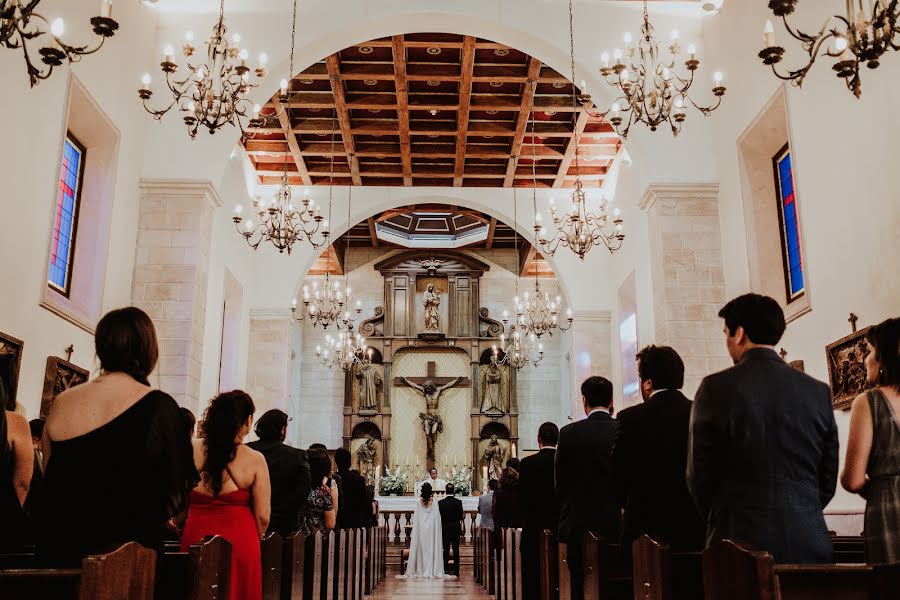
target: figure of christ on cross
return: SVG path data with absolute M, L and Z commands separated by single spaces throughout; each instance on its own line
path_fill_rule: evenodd
M 470 384 L 470 379 L 463 377 L 448 378 L 436 376 L 436 362 L 430 361 L 427 365 L 427 373 L 425 377 L 399 377 L 394 380 L 394 385 L 406 385 L 418 391 L 426 400 L 426 411 L 419 414 L 426 440 L 427 448 L 427 457 L 429 466 L 434 465 L 435 455 L 435 443 L 438 434 L 443 432 L 443 424 L 441 418 L 437 413 L 439 398 L 443 391 L 455 386 L 466 387 Z

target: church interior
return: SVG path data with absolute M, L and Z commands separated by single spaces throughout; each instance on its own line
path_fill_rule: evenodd
M 7 221 L 0 298 L 0 375 L 19 415 L 46 418 L 57 394 L 100 374 L 93 338 L 103 314 L 130 305 L 150 315 L 159 341 L 159 361 L 148 381 L 199 417 L 216 394 L 241 388 L 253 398 L 257 416 L 273 408 L 289 414 L 286 444 L 346 449 L 379 498 L 387 579 L 362 575 L 340 598 L 433 593 L 395 583 L 416 495 L 432 466 L 461 493 L 467 516 L 462 560 L 475 570 L 442 592 L 475 598 L 520 598 L 513 560 L 495 582 L 476 520 L 478 498 L 510 459 L 535 455 L 540 424 L 566 425 L 585 418 L 579 385 L 592 374 L 612 381 L 616 412 L 642 402 L 635 353 L 649 344 L 672 346 L 685 361 L 684 394 L 692 399 L 703 377 L 731 366 L 718 312 L 729 299 L 751 291 L 777 299 L 788 325 L 777 347 L 784 361 L 831 386 L 843 461 L 852 399 L 865 389 L 865 328 L 900 314 L 900 173 L 893 148 L 899 136 L 900 10 L 895 2 L 696 0 L 340 0 L 102 0 L 0 0 L 0 113 L 7 115 L 0 160 L 6 208 L 31 206 L 28 227 Z M 893 11 L 894 43 L 876 58 L 852 54 L 865 42 L 839 33 L 848 10 L 862 20 L 873 11 Z M 866 500 L 839 488 L 824 512 L 828 528 L 840 536 L 860 535 Z

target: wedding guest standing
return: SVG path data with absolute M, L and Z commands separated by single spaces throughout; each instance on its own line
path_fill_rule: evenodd
M 367 500 L 365 479 L 361 476 L 358 470 L 351 470 L 352 456 L 348 449 L 341 447 L 336 450 L 334 460 L 342 483 L 341 496 L 338 514 L 338 523 L 341 529 L 360 528 L 367 517 L 370 506 Z
M 337 508 L 339 504 L 339 493 L 337 482 L 331 477 L 332 471 L 330 458 L 325 450 L 318 448 L 308 450 L 308 456 L 311 474 L 312 487 L 306 502 L 300 512 L 299 530 L 307 536 L 311 536 L 317 531 L 330 531 L 335 528 L 337 520 Z
M 95 335 L 95 347 L 102 371 L 97 378 L 63 392 L 55 399 L 45 427 L 45 471 L 44 490 L 35 511 L 39 550 L 51 560 L 78 565 L 85 555 L 106 552 L 126 542 L 135 540 L 150 548 L 161 549 L 167 520 L 186 509 L 188 495 L 199 478 L 192 459 L 191 445 L 176 402 L 164 392 L 150 388 L 147 378 L 157 364 L 158 350 L 155 330 L 149 317 L 138 308 L 130 307 L 111 311 L 98 322 Z
M 684 380 L 684 363 L 676 351 L 668 346 L 647 346 L 636 355 L 643 403 L 624 410 L 617 415 L 618 430 L 613 453 L 613 482 L 619 505 L 624 510 L 622 540 L 625 551 L 629 551 L 634 540 L 646 534 L 678 551 L 697 551 L 703 548 L 705 540 L 705 526 L 687 489 L 686 474 L 689 425 L 692 403 L 681 392 Z
M 271 489 L 271 518 L 268 531 L 278 533 L 283 537 L 297 530 L 300 510 L 308 498 L 311 487 L 310 468 L 305 450 L 294 448 L 284 443 L 287 431 L 288 415 L 281 410 L 273 409 L 264 413 L 256 423 L 255 432 L 259 439 L 246 445 L 264 456 L 268 466 Z
M 900 424 L 897 417 L 900 413 L 900 318 L 892 318 L 872 327 L 866 334 L 868 352 L 865 361 L 867 379 L 872 388 L 858 396 L 853 402 L 845 465 L 841 478 L 842 486 L 849 491 L 860 494 L 867 500 L 864 530 L 867 563 L 894 563 L 900 561 Z
M 497 480 L 491 479 L 488 483 L 488 490 L 479 497 L 478 508 L 480 516 L 480 527 L 493 531 L 494 530 L 493 511 L 493 502 L 494 494 L 499 485 Z
M 460 576 L 460 540 L 462 531 L 464 514 L 462 502 L 455 497 L 455 487 L 452 482 L 446 484 L 446 497 L 438 502 L 442 529 L 444 572 L 449 575 Z M 453 562 L 454 568 L 450 570 L 449 561 L 451 547 L 453 554 Z
M 510 467 L 506 467 L 502 470 L 498 488 L 493 497 L 493 518 L 495 530 L 506 528 L 521 528 L 523 524 L 522 492 L 517 471 Z
M 16 407 L 10 401 L 4 383 L 0 380 L 0 457 L 0 552 L 12 552 L 20 550 L 25 542 L 27 532 L 26 517 L 23 506 L 28 495 L 33 472 L 34 453 L 32 447 L 28 424 L 24 417 L 12 411 Z
M 521 460 L 519 480 L 523 498 L 524 520 L 520 548 L 522 557 L 523 599 L 530 600 L 538 598 L 540 584 L 539 569 L 539 546 L 541 532 L 546 529 L 556 532 L 559 519 L 559 507 L 554 488 L 554 464 L 559 432 L 558 426 L 551 422 L 545 422 L 539 427 L 537 441 L 539 449 L 538 453 Z
M 783 311 L 775 299 L 757 294 L 747 294 L 728 302 L 718 315 L 723 318 L 727 350 L 736 365 L 704 378 L 697 392 L 690 421 L 688 468 L 688 486 L 702 517 L 707 523 L 707 543 L 724 538 L 745 542 L 757 550 L 769 552 L 777 563 L 820 563 L 832 561 L 832 542 L 822 512 L 835 493 L 838 467 L 838 435 L 828 386 L 787 365 L 774 349 L 786 327 Z
M 612 449 L 616 432 L 616 423 L 611 414 L 613 409 L 613 384 L 601 376 L 593 376 L 583 382 L 581 388 L 583 409 L 588 418 L 568 425 L 561 430 L 555 459 L 556 490 L 560 505 L 559 539 L 567 544 L 572 600 L 582 600 L 584 571 L 580 568 L 584 533 L 594 531 L 608 541 L 618 540 L 620 533 L 620 512 L 612 491 L 610 466 Z
M 244 391 L 236 390 L 221 394 L 212 400 L 203 415 L 200 437 L 193 442 L 195 463 L 201 475 L 201 480 L 191 494 L 191 503 L 181 543 L 181 551 L 186 552 L 190 546 L 208 536 L 220 535 L 230 542 L 232 547 L 231 560 L 230 600 L 262 600 L 262 583 L 260 539 L 266 532 L 270 518 L 270 487 L 268 467 L 262 454 L 244 445 L 242 440 L 249 434 L 255 409 L 252 399 Z

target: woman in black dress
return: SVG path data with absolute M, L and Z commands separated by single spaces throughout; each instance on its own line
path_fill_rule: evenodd
M 165 392 L 151 389 L 147 379 L 158 359 L 157 339 L 152 321 L 142 310 L 130 307 L 109 312 L 98 324 L 95 337 L 96 352 L 101 365 L 101 375 L 56 397 L 45 427 L 45 487 L 35 515 L 40 552 L 55 563 L 78 563 L 84 555 L 106 552 L 126 542 L 135 540 L 150 548 L 161 549 L 166 521 L 186 508 L 189 492 L 200 479 L 193 463 L 191 440 L 176 402 Z
M 0 379 L 0 552 L 14 552 L 21 551 L 27 536 L 26 512 L 22 509 L 29 490 L 33 466 L 33 454 L 27 421 L 20 415 L 14 412 L 15 404 L 9 400 L 6 387 Z

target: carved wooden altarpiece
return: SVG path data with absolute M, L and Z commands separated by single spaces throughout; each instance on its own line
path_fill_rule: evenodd
M 469 253 L 445 250 L 414 250 L 396 253 L 375 264 L 375 268 L 384 278 L 384 305 L 376 308 L 374 316 L 360 323 L 359 331 L 375 351 L 383 369 L 383 398 L 375 412 L 359 410 L 354 398 L 354 374 L 347 375 L 344 409 L 344 446 L 350 448 L 353 443 L 353 433 L 361 423 L 368 423 L 380 430 L 384 462 L 396 461 L 391 452 L 391 390 L 397 385 L 391 371 L 395 355 L 401 350 L 414 348 L 422 352 L 452 348 L 465 351 L 471 367 L 470 384 L 465 387 L 470 396 L 470 426 L 466 435 L 470 442 L 469 464 L 475 466 L 480 464 L 481 433 L 487 425 L 494 423 L 509 431 L 509 443 L 518 442 L 518 412 L 515 389 L 515 373 L 506 368 L 503 390 L 507 395 L 508 412 L 481 413 L 483 358 L 502 333 L 502 323 L 490 317 L 488 309 L 480 305 L 481 278 L 491 267 Z M 425 333 L 421 300 L 423 290 L 431 283 L 441 296 L 440 332 Z M 473 483 L 478 490 L 481 486 L 481 473 L 476 471 Z M 460 432 L 445 432 L 441 435 L 460 435 Z

